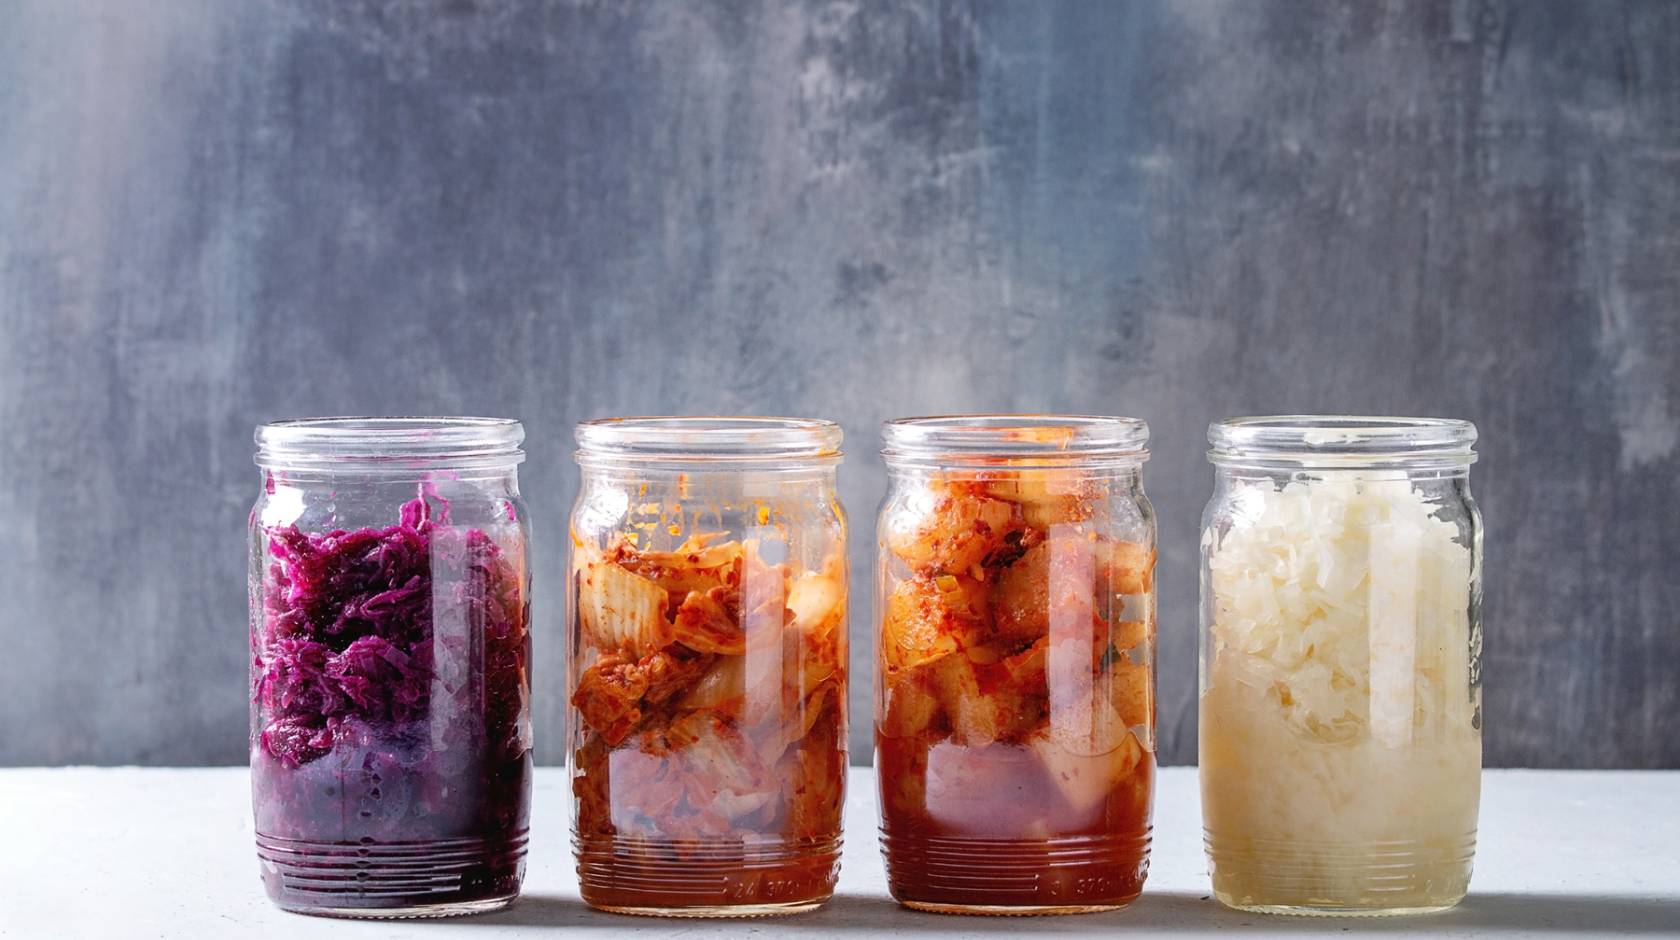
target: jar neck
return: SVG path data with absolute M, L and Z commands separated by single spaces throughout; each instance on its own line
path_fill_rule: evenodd
M 519 496 L 517 465 L 487 466 L 456 468 L 445 466 L 432 466 L 424 468 L 368 467 L 363 465 L 305 466 L 275 464 L 261 468 L 265 488 L 272 492 L 273 488 L 290 486 L 312 488 L 325 486 L 339 488 L 354 486 L 389 486 L 401 484 L 447 486 L 458 483 L 511 496 Z
M 1363 482 L 1403 481 L 1414 482 L 1456 480 L 1469 480 L 1469 465 L 1413 466 L 1371 465 L 1345 467 L 1305 466 L 1289 463 L 1250 463 L 1225 461 L 1215 463 L 1215 480 L 1222 482 L 1244 482 L 1267 481 L 1278 483 L 1349 480 Z
M 1098 479 L 1109 481 L 1137 480 L 1141 477 L 1142 461 L 1091 460 L 1036 461 L 1024 462 L 1013 459 L 975 458 L 970 455 L 928 454 L 911 459 L 885 458 L 886 467 L 890 479 L 918 479 L 936 477 L 951 479 L 998 479 L 1016 476 L 1026 477 L 1033 476 L 1052 477 L 1065 480 Z
M 1036 470 L 1101 475 L 1137 470 L 1147 458 L 1148 426 L 1140 419 L 1109 416 L 1025 414 L 978 414 L 903 418 L 884 423 L 882 457 L 891 472 L 899 473 L 923 470 L 978 474 Z
M 525 456 L 519 446 L 525 433 L 517 420 L 484 418 L 341 417 L 282 421 L 259 426 L 254 435 L 257 448 L 255 462 L 267 472 L 296 480 L 359 477 L 372 480 L 491 479 L 513 475 Z
M 586 474 L 665 476 L 747 474 L 788 475 L 830 475 L 841 459 L 842 430 L 834 422 L 815 419 L 767 417 L 700 417 L 670 416 L 602 419 L 580 423 L 574 433 L 580 447 L 575 457 Z
M 1209 459 L 1223 472 L 1258 476 L 1350 474 L 1370 478 L 1408 478 L 1465 475 L 1477 456 L 1472 448 L 1478 433 L 1471 422 L 1452 419 L 1322 415 L 1289 415 L 1230 419 L 1209 425 Z
M 664 463 L 588 461 L 579 456 L 581 483 L 585 489 L 605 486 L 621 488 L 628 483 L 648 484 L 655 487 L 701 490 L 723 486 L 750 487 L 758 484 L 780 487 L 792 485 L 833 487 L 837 484 L 838 457 L 828 461 L 770 465 L 762 463 L 741 462 L 723 466 L 701 462 Z

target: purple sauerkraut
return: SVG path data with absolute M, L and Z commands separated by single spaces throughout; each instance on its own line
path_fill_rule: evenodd
M 405 503 L 395 526 L 307 534 L 294 525 L 266 527 L 260 618 L 253 618 L 253 791 L 259 846 L 271 895 L 299 906 L 390 907 L 511 895 L 522 874 L 531 767 L 527 718 L 527 610 L 522 570 L 484 530 L 450 526 L 447 502 L 422 496 Z M 357 846 L 341 858 L 335 846 Z

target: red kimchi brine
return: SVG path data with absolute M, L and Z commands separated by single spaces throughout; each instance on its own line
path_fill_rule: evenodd
M 798 912 L 815 907 L 831 896 L 838 870 L 846 760 L 846 601 L 845 522 L 834 489 L 840 430 L 828 421 L 748 418 L 636 418 L 585 423 L 578 429 L 584 484 L 571 523 L 570 665 L 573 831 L 582 898 L 593 907 L 616 912 L 676 916 L 733 916 Z
M 980 415 L 899 420 L 884 426 L 884 454 L 893 482 L 879 521 L 876 753 L 883 849 L 892 896 L 911 908 L 954 913 L 1076 913 L 1121 907 L 1139 895 L 1147 870 L 1154 771 L 1154 518 L 1139 478 L 1148 428 L 1132 418 Z

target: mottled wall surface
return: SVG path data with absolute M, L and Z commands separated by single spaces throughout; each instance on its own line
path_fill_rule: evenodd
M 1233 413 L 1334 411 L 1464 416 L 1484 433 L 1474 484 L 1487 518 L 1487 759 L 1491 765 L 1680 767 L 1680 510 L 1680 3 L 1602 2 L 717 3 L 220 0 L 8 0 L 0 19 L 0 763 L 240 763 L 246 745 L 245 516 L 258 487 L 249 431 L 261 419 L 329 413 L 463 413 L 520 416 L 530 432 L 524 482 L 536 523 L 540 757 L 561 760 L 559 602 L 573 421 L 622 412 L 762 412 L 834 416 L 849 435 L 842 494 L 855 522 L 854 570 L 870 570 L 872 517 L 884 485 L 876 429 L 890 415 L 993 409 L 1139 414 L 1156 432 L 1147 480 L 1161 517 L 1161 723 L 1165 760 L 1193 761 L 1196 533 L 1211 474 L 1203 456 L 1206 423 Z M 867 756 L 869 581 L 859 577 L 853 742 Z

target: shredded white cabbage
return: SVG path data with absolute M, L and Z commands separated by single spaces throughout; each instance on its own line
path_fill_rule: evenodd
M 1479 794 L 1480 734 L 1474 718 L 1478 700 L 1470 681 L 1470 593 L 1472 557 L 1457 528 L 1404 479 L 1335 473 L 1274 488 L 1268 481 L 1236 483 L 1230 528 L 1205 534 L 1212 619 L 1201 709 L 1201 768 L 1207 833 L 1219 892 L 1246 904 L 1369 903 L 1371 894 L 1394 893 L 1404 904 L 1385 897 L 1383 906 L 1428 906 L 1464 886 Z

